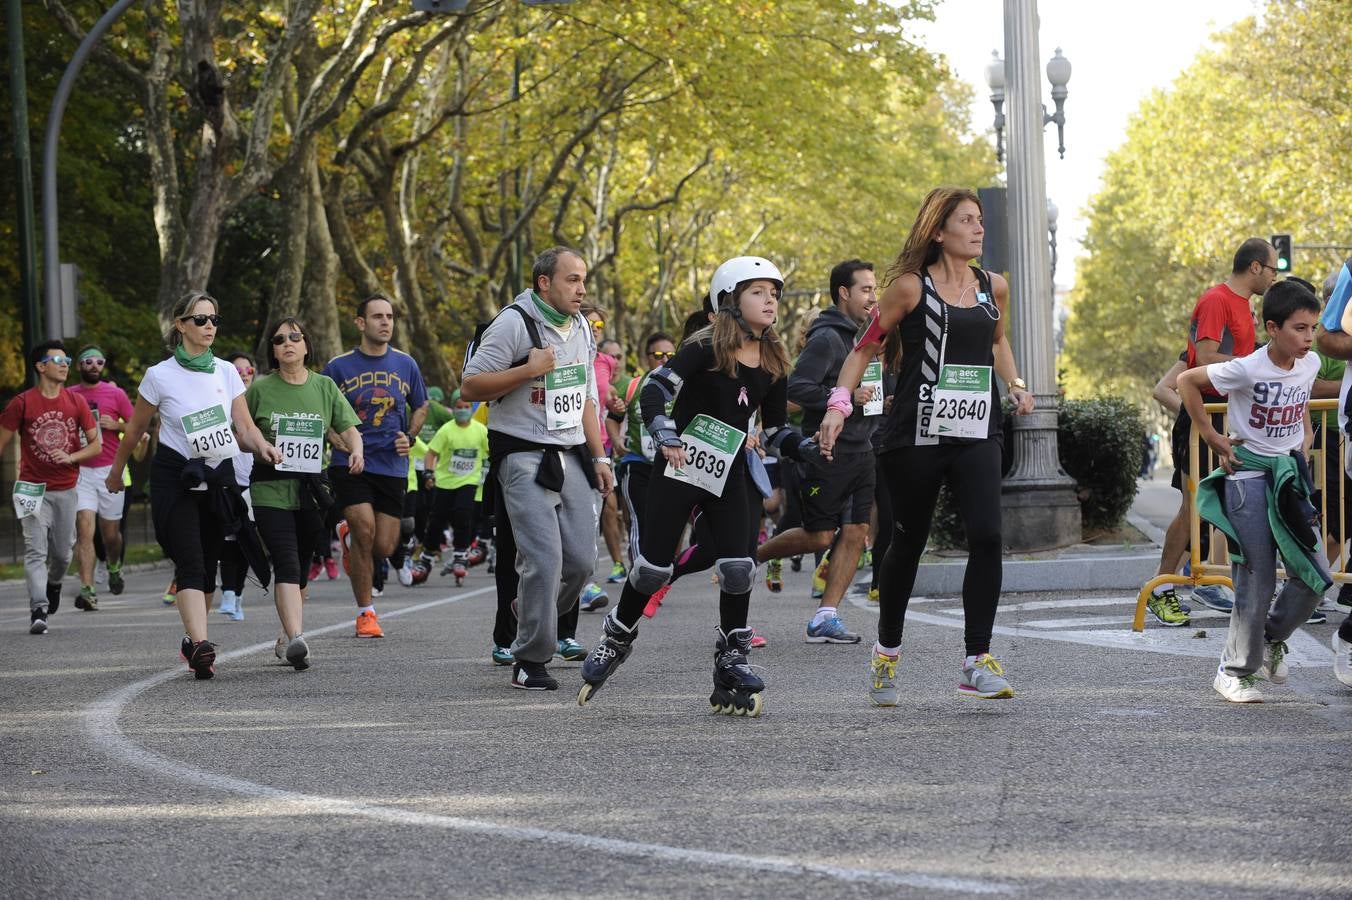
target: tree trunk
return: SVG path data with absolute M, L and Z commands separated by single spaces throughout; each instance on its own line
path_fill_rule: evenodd
M 315 355 L 312 361 L 321 364 L 341 352 L 340 315 L 336 300 L 336 288 L 340 262 L 335 251 L 324 200 L 317 158 L 312 155 L 308 163 L 307 180 L 307 200 L 310 208 L 308 235 L 308 258 L 300 302 L 300 317 L 305 324 Z
M 280 195 L 286 199 L 286 213 L 280 243 L 280 258 L 275 283 L 268 303 L 263 332 L 260 336 L 257 357 L 265 359 L 273 323 L 284 317 L 299 317 L 302 292 L 307 266 L 307 247 L 311 206 L 309 202 L 309 164 L 316 158 L 313 143 L 303 148 L 279 173 L 274 183 Z

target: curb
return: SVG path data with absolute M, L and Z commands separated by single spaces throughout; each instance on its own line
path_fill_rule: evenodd
M 1034 560 L 1004 560 L 1001 593 L 1065 590 L 1130 590 L 1136 593 L 1155 574 L 1159 563 L 1158 551 L 1148 553 L 1097 558 Z M 961 594 L 967 561 L 963 559 L 952 562 L 920 564 L 912 596 Z

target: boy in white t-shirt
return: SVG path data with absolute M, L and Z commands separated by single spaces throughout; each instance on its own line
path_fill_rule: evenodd
M 1263 297 L 1262 314 L 1270 343 L 1248 356 L 1189 370 L 1177 382 L 1185 406 L 1223 467 L 1199 485 L 1197 504 L 1202 518 L 1220 527 L 1231 538 L 1235 598 L 1227 640 L 1213 687 L 1231 702 L 1261 702 L 1263 698 L 1254 683 L 1261 677 L 1280 684 L 1287 680 L 1286 639 L 1307 619 L 1331 581 L 1323 561 L 1319 539 L 1308 548 L 1299 528 L 1288 528 L 1286 517 L 1269 515 L 1276 497 L 1292 492 L 1308 506 L 1309 486 L 1294 453 L 1307 457 L 1313 437 L 1308 414 L 1309 394 L 1320 365 L 1317 357 L 1310 352 L 1320 311 L 1318 300 L 1307 289 L 1290 281 L 1273 284 Z M 1229 436 L 1218 433 L 1204 410 L 1201 389 L 1228 394 Z M 1281 553 L 1289 576 L 1275 603 L 1271 602 L 1275 584 L 1276 556 Z

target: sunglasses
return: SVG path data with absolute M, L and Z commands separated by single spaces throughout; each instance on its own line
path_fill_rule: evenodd
M 285 335 L 279 334 L 273 336 L 271 340 L 272 345 L 277 346 L 281 346 L 288 340 L 294 343 L 298 343 L 304 340 L 304 334 L 299 332 L 291 332 Z
M 597 319 L 595 320 L 589 320 L 591 325 L 595 329 L 603 329 L 606 323 L 603 319 Z
M 255 369 L 249 365 L 244 367 L 237 370 L 241 376 L 249 375 L 250 376 L 255 374 Z
M 82 365 L 99 366 L 104 366 L 106 361 L 104 358 L 88 357 L 80 361 Z
M 55 364 L 61 366 L 68 366 L 72 363 L 72 358 L 68 356 L 47 356 L 42 359 L 41 362 Z
M 191 320 L 193 324 L 199 327 L 204 327 L 209 321 L 212 326 L 219 326 L 221 320 L 221 316 L 217 314 L 199 314 L 195 315 L 181 316 L 178 321 L 184 321 Z
M 674 357 L 676 351 L 651 351 L 649 355 L 661 360 L 666 360 Z

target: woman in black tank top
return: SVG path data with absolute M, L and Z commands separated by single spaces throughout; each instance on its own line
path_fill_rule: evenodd
M 938 187 L 925 198 L 905 244 L 884 280 L 886 286 L 874 315 L 842 369 L 819 433 L 824 456 L 830 451 L 867 364 L 881 351 L 888 370 L 899 371 L 898 389 L 877 447 L 891 497 L 895 532 L 879 573 L 879 634 L 871 665 L 871 697 L 876 705 L 893 706 L 899 702 L 896 675 L 903 621 L 941 485 L 947 483 L 959 509 L 970 550 L 963 590 L 966 654 L 958 687 L 960 695 L 990 699 L 1014 696 L 999 662 L 988 652 L 1002 579 L 1000 407 L 994 374 L 1006 382 L 1017 415 L 1032 411 L 1033 399 L 1018 373 L 1004 327 L 1008 306 L 1008 285 L 1002 277 L 971 266 L 982 253 L 983 232 L 981 203 L 971 190 Z

